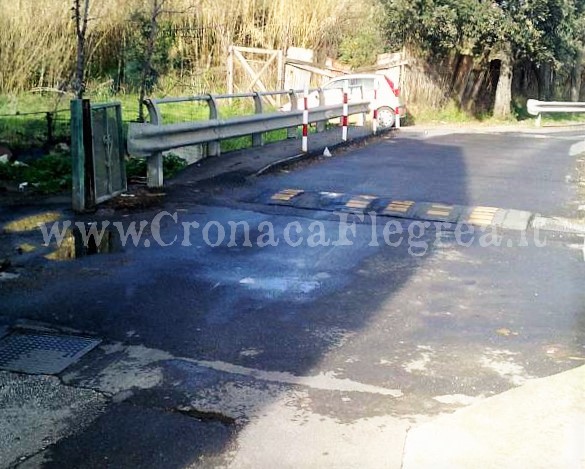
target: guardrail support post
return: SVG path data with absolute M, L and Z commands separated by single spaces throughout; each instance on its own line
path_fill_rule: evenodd
M 291 89 L 288 94 L 289 94 L 289 98 L 291 106 L 291 111 L 294 111 L 298 109 L 298 102 L 297 97 L 295 92 Z M 296 138 L 298 137 L 297 132 L 297 127 L 291 127 L 287 129 L 287 138 Z
M 319 96 L 319 106 L 323 106 L 326 104 L 325 101 L 325 94 L 323 89 L 319 88 L 318 92 Z M 326 129 L 326 121 L 318 121 L 316 124 L 316 131 L 319 132 L 324 132 Z
M 162 187 L 164 183 L 163 164 L 163 156 L 162 152 L 156 152 L 147 157 L 147 187 L 152 188 L 158 188 Z M 154 125 L 162 125 L 162 116 L 157 105 L 153 103 L 150 99 L 146 99 L 144 102 L 148 110 L 150 123 Z
M 263 146 L 264 144 L 264 132 L 258 133 L 252 133 L 252 146 L 254 147 Z M 255 114 L 263 114 L 263 109 L 262 100 L 259 94 L 256 92 L 253 97 L 255 106 Z
M 218 115 L 217 104 L 215 99 L 210 93 L 207 99 L 207 103 L 209 107 L 209 119 L 218 119 Z M 219 141 L 216 141 L 207 143 L 207 156 L 220 156 L 221 152 L 221 147 Z
M 541 127 L 541 119 L 542 115 L 543 114 L 539 113 L 536 118 L 535 123 L 536 127 Z

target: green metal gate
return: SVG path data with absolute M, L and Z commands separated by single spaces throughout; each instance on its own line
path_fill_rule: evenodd
M 83 211 L 118 195 L 127 189 L 125 166 L 125 146 L 123 133 L 121 104 L 116 102 L 103 104 L 91 105 L 88 99 L 71 101 L 71 125 L 73 168 L 73 208 L 77 211 Z
M 95 203 L 98 204 L 115 196 L 125 191 L 127 187 L 126 181 L 121 107 L 120 103 L 108 103 L 108 104 L 91 105 L 91 111 L 93 162 L 93 173 L 95 196 Z

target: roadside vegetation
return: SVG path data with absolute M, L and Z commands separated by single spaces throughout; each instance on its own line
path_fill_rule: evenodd
M 583 57 L 585 45 L 585 1 L 581 0 L 498 0 L 487 2 L 474 0 L 383 0 L 386 10 L 386 25 L 388 45 L 391 49 L 403 48 L 409 52 L 411 71 L 405 87 L 406 102 L 419 104 L 429 109 L 441 110 L 453 102 L 461 112 L 483 119 L 488 115 L 500 119 L 523 119 L 522 111 L 528 98 L 577 101 L 584 96 L 583 81 Z
M 0 183 L 11 185 L 13 190 L 33 190 L 42 194 L 53 194 L 71 190 L 72 172 L 70 151 L 53 150 L 48 154 L 29 163 L 18 162 L 14 164 L 6 162 L 0 162 Z M 145 179 L 147 174 L 146 160 L 141 158 L 129 158 L 126 165 L 127 178 L 131 181 Z M 173 154 L 168 154 L 163 161 L 164 171 L 167 176 L 171 177 L 186 166 L 185 160 Z
M 68 152 L 52 152 L 47 155 L 29 164 L 24 163 L 16 164 L 12 164 L 4 162 L 0 162 L 0 181 L 13 183 L 15 189 L 21 190 L 28 189 L 35 189 L 39 192 L 45 194 L 59 192 L 71 188 L 71 158 Z

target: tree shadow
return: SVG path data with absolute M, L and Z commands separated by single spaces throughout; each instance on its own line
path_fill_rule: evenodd
M 407 354 L 420 343 L 422 331 L 438 324 L 400 314 L 400 292 L 418 272 L 424 272 L 435 255 L 435 232 L 431 229 L 412 241 L 389 247 L 383 240 L 383 224 L 374 228 L 368 221 L 356 223 L 356 233 L 351 246 L 293 247 L 283 243 L 275 247 L 245 247 L 243 231 L 236 234 L 236 247 L 206 245 L 200 230 L 190 238 L 191 246 L 129 248 L 126 252 L 79 260 L 55 269 L 60 274 L 52 281 L 31 289 L 26 298 L 8 294 L 3 308 L 10 316 L 44 320 L 81 330 L 90 330 L 109 342 L 163 351 L 173 357 L 147 365 L 161 370 L 162 379 L 147 389 L 133 388 L 84 431 L 60 441 L 43 452 L 42 467 L 154 467 L 181 468 L 197 462 L 219 463 L 247 426 L 246 419 L 220 420 L 223 388 L 231 382 L 238 389 L 271 387 L 265 399 L 249 403 L 249 411 L 259 416 L 286 392 L 286 386 L 265 376 L 311 377 L 337 368 L 338 378 L 385 388 L 391 384 L 407 390 L 412 384 L 407 372 L 394 370 L 391 377 L 372 375 L 369 369 L 378 365 L 347 362 L 342 346 L 371 358 L 394 352 Z M 287 188 L 378 195 L 392 199 L 468 204 L 467 171 L 464 155 L 458 147 L 425 142 L 386 140 L 375 148 L 371 146 L 286 174 L 268 177 L 252 185 L 229 191 L 232 199 L 256 197 L 245 211 L 212 205 L 184 215 L 180 221 L 215 222 L 227 228 L 229 221 L 248 221 L 253 226 L 270 220 L 280 240 L 290 222 L 297 221 L 306 237 L 310 223 L 322 221 L 331 240 L 339 234 L 339 225 L 332 213 L 318 206 L 277 209 L 262 202 L 265 191 Z M 385 407 L 390 414 L 397 401 L 390 396 L 379 396 L 379 400 L 355 401 L 370 412 Z M 160 233 L 166 242 L 183 233 L 183 227 L 166 218 Z M 345 396 L 344 390 L 313 388 L 311 392 L 323 393 L 325 402 Z M 129 218 L 151 220 L 153 213 Z M 83 275 L 86 270 L 98 269 L 99 275 Z M 99 370 L 89 368 L 86 373 L 99 377 Z M 438 388 L 451 386 L 449 376 Z M 404 219 L 402 225 L 407 233 L 410 222 Z M 334 416 L 339 409 L 321 410 Z M 442 178 L 430 178 L 429 174 L 441 174 Z M 220 405 L 215 416 L 212 404 Z M 168 203 L 181 205 L 181 198 Z

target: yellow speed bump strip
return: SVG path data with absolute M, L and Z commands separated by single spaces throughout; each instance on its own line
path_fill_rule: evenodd
M 383 213 L 406 213 L 414 205 L 414 201 L 403 201 L 395 200 L 386 206 Z
M 293 189 L 283 189 L 285 190 L 280 191 L 273 195 L 272 194 L 271 200 L 280 201 L 289 201 L 293 198 L 305 192 L 303 190 Z
M 466 223 L 479 226 L 487 226 L 491 225 L 495 216 L 499 209 L 492 207 L 480 207 L 482 206 L 474 208 L 469 216 L 466 221 Z
M 346 208 L 353 210 L 363 210 L 367 208 L 373 200 L 377 199 L 377 197 L 369 195 L 359 195 L 351 198 L 345 205 Z
M 453 209 L 454 207 L 450 205 L 438 204 L 432 204 L 428 211 L 427 210 L 427 215 L 437 217 L 448 217 Z

